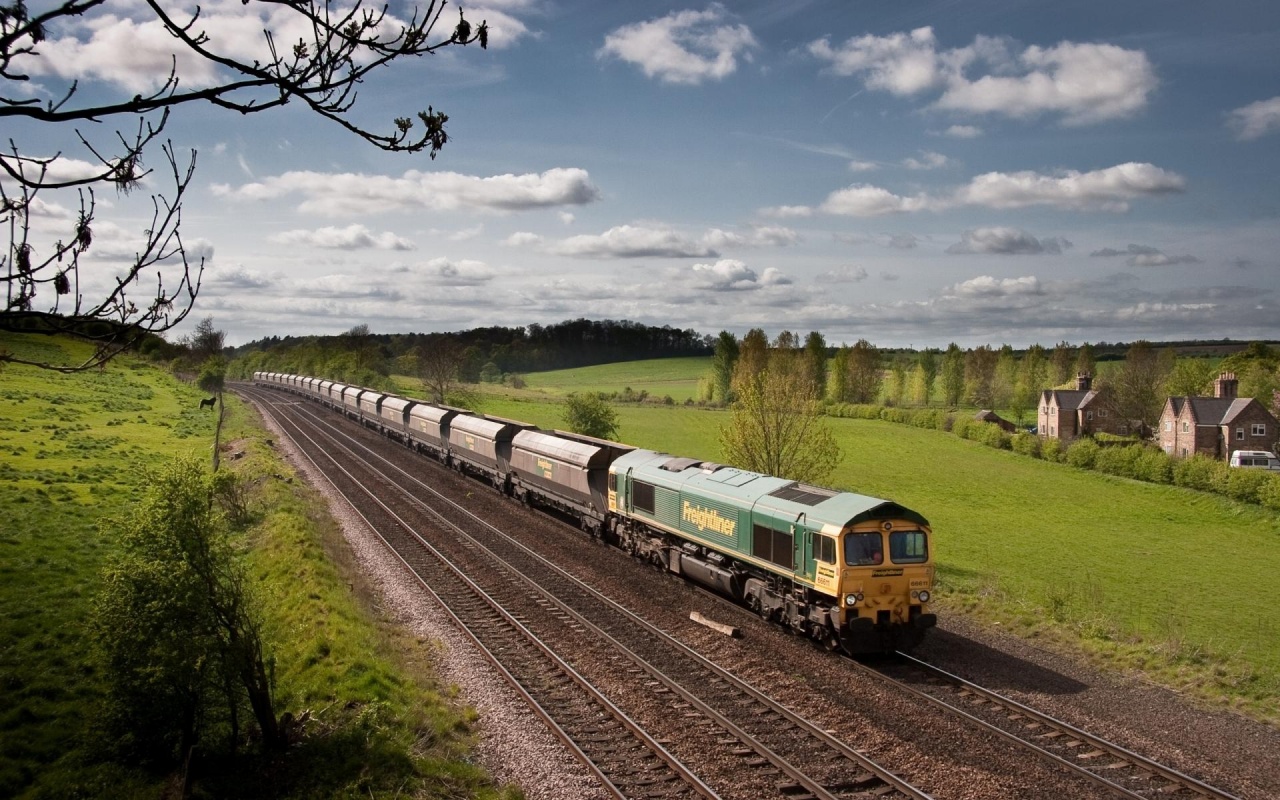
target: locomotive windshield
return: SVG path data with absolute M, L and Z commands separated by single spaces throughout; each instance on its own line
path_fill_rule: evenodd
M 911 531 L 892 531 L 889 536 L 891 562 L 897 564 L 924 563 L 928 558 L 927 536 L 923 531 L 915 530 Z
M 883 542 L 881 534 L 876 532 L 868 533 L 851 533 L 845 536 L 845 561 L 848 566 L 866 566 L 877 565 L 883 562 Z

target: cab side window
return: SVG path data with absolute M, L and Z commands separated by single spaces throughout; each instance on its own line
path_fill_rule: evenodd
M 836 553 L 835 540 L 830 537 L 819 535 L 814 535 L 814 550 L 816 560 L 826 563 L 834 564 L 836 560 Z

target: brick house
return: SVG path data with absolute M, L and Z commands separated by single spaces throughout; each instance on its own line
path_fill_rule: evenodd
M 1160 447 L 1172 457 L 1184 458 L 1197 454 L 1227 461 L 1234 450 L 1273 450 L 1280 432 L 1280 421 L 1256 398 L 1237 398 L 1238 382 L 1235 373 L 1223 373 L 1214 382 L 1214 397 L 1171 397 L 1166 401 L 1157 429 Z
M 1077 388 L 1073 390 L 1047 389 L 1042 392 L 1038 411 L 1037 428 L 1039 437 L 1066 441 L 1099 433 L 1109 433 L 1123 436 L 1131 433 L 1130 421 L 1121 419 L 1115 414 L 1109 402 L 1104 389 L 1094 391 L 1090 374 L 1079 374 L 1077 378 Z

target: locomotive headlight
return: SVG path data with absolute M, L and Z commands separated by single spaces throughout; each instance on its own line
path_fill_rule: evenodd
M 918 595 L 919 601 L 923 604 L 928 603 L 930 598 L 930 593 L 926 590 L 921 590 Z
M 858 598 L 856 594 L 850 594 L 846 595 L 845 600 L 846 605 L 851 606 L 857 605 Z

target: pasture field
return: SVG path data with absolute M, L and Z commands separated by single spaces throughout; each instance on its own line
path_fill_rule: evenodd
M 677 404 L 695 398 L 699 380 L 710 374 L 712 363 L 711 357 L 682 357 L 617 363 L 586 368 L 561 370 L 524 374 L 528 391 L 556 396 L 577 392 L 615 392 L 629 387 L 636 391 L 646 390 L 651 398 L 660 399 L 669 395 Z
M 10 365 L 0 373 L 0 698 L 0 797 L 161 797 L 171 777 L 104 761 L 92 726 L 99 687 L 84 634 L 103 563 L 113 549 L 111 519 L 122 515 L 143 490 L 147 467 L 180 454 L 210 455 L 215 414 L 197 405 L 202 393 L 153 366 L 122 356 L 104 370 L 66 375 Z M 517 794 L 497 789 L 466 757 L 473 718 L 431 675 L 430 649 L 380 619 L 323 500 L 296 478 L 250 411 L 229 395 L 223 462 L 252 483 L 253 526 L 238 535 L 251 583 L 263 606 L 265 632 L 275 659 L 277 712 L 309 713 L 308 737 L 268 770 L 243 753 L 235 764 L 206 763 L 194 785 L 215 796 L 304 797 L 392 797 L 407 792 L 419 797 L 503 797 Z M 0 344 L 14 352 L 86 355 L 86 346 L 69 340 L 3 335 Z
M 1029 637 L 1087 653 L 1098 663 L 1132 671 L 1191 695 L 1231 706 L 1274 724 L 1280 723 L 1280 621 L 1268 611 L 1266 600 L 1280 570 L 1280 520 L 1261 508 L 1190 490 L 1126 480 L 1000 451 L 944 433 L 880 421 L 830 419 L 844 457 L 831 482 L 835 487 L 896 500 L 921 512 L 934 524 L 942 614 L 966 612 Z M 717 431 L 729 418 L 724 411 L 647 404 L 617 406 L 621 440 L 634 445 L 712 460 L 721 458 Z M 479 410 L 548 427 L 563 427 L 560 405 L 507 392 L 482 394 Z

